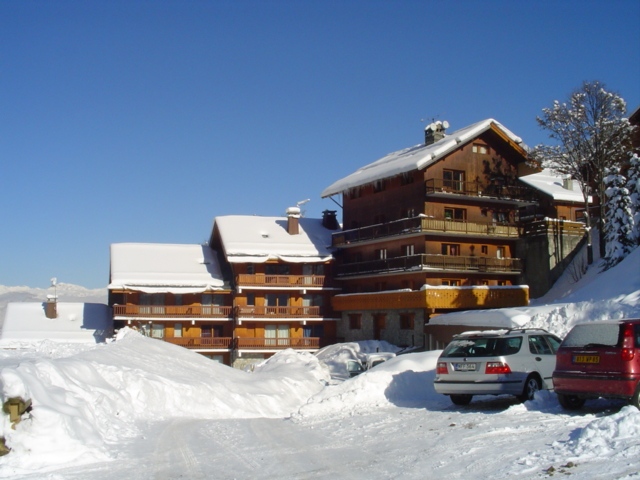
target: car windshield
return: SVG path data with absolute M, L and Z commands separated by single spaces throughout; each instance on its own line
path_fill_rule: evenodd
M 620 324 L 614 323 L 594 323 L 590 324 L 585 324 L 577 325 L 572 329 L 564 340 L 563 345 L 567 347 L 583 347 L 608 346 L 613 347 L 618 345 L 619 337 Z
M 520 349 L 522 342 L 522 337 L 518 336 L 512 337 L 468 337 L 455 339 L 450 342 L 441 355 L 443 357 L 482 357 L 511 355 L 517 353 Z

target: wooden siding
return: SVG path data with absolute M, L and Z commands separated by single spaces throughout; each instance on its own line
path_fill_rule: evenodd
M 529 305 L 529 291 L 527 286 L 507 287 L 489 287 L 483 286 L 475 288 L 440 287 L 408 292 L 385 292 L 362 294 L 341 295 L 334 297 L 332 304 L 334 309 L 342 311 L 401 309 L 466 309 L 516 307 Z

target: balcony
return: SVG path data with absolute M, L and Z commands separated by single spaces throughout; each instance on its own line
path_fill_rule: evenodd
M 246 318 L 284 318 L 293 319 L 298 318 L 302 319 L 311 318 L 319 318 L 323 316 L 323 311 L 322 307 L 316 306 L 237 306 L 237 316 L 239 319 Z
M 114 318 L 129 318 L 133 319 L 137 318 L 162 319 L 213 319 L 232 320 L 233 307 L 229 306 L 198 305 L 186 306 L 164 305 L 155 305 L 151 306 L 143 305 L 114 305 L 113 310 Z
M 286 288 L 295 288 L 300 289 L 315 288 L 317 289 L 329 287 L 329 278 L 323 275 L 277 275 L 255 274 L 239 274 L 236 278 L 236 283 L 240 288 L 245 287 Z
M 523 225 L 522 230 L 522 236 L 527 237 L 543 235 L 544 236 L 551 234 L 557 234 L 582 237 L 586 234 L 586 228 L 583 223 L 557 219 L 546 219 L 539 221 L 531 222 Z
M 516 204 L 537 202 L 538 198 L 535 190 L 525 186 L 517 185 L 483 185 L 476 181 L 462 181 L 439 179 L 428 179 L 425 183 L 427 196 L 456 195 L 495 200 Z
M 337 272 L 337 277 L 385 273 L 432 270 L 440 271 L 479 272 L 517 274 L 522 273 L 522 260 L 515 258 L 507 258 L 459 256 L 426 254 L 416 255 L 345 264 L 338 267 Z
M 233 346 L 233 338 L 229 337 L 164 337 L 163 340 L 169 343 L 190 349 L 199 349 L 222 350 L 230 350 Z
M 235 341 L 237 350 L 281 350 L 289 348 L 300 350 L 308 349 L 313 350 L 320 348 L 320 337 L 289 338 L 271 338 L 247 337 L 245 338 L 236 338 Z
M 399 291 L 338 295 L 333 298 L 332 305 L 335 310 L 344 311 L 403 309 L 429 309 L 440 310 L 459 309 L 500 308 L 526 306 L 529 302 L 529 290 L 527 286 L 495 286 L 451 287 L 441 286 L 439 287 L 427 287 L 423 290 L 415 291 Z
M 437 219 L 420 216 L 340 232 L 332 234 L 332 246 L 337 247 L 389 237 L 413 235 L 423 233 L 443 233 L 486 237 L 515 238 L 519 236 L 518 229 L 516 225 L 485 223 L 478 223 L 445 219 Z

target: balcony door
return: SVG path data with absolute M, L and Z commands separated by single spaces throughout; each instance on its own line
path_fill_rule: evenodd
M 145 314 L 165 314 L 164 301 L 164 294 L 158 294 L 140 293 L 140 313 Z
M 272 324 L 270 325 L 265 325 L 265 345 L 269 346 L 287 347 L 290 346 L 289 324 Z

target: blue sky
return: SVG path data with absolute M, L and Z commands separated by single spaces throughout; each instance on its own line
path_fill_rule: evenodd
M 94 288 L 107 286 L 111 242 L 202 243 L 208 239 L 214 216 L 236 214 L 277 216 L 300 200 L 311 199 L 305 206 L 307 217 L 320 216 L 324 209 L 338 209 L 331 200 L 319 198 L 322 190 L 338 179 L 392 151 L 422 143 L 424 127 L 434 119 L 449 121 L 452 131 L 491 116 L 532 145 L 548 141 L 535 118 L 556 99 L 563 100 L 584 81 L 599 80 L 626 99 L 631 112 L 640 105 L 640 3 L 636 0 L 590 1 L 334 1 L 54 1 L 5 0 L 0 3 L 0 219 L 0 285 L 48 286 L 50 278 Z

